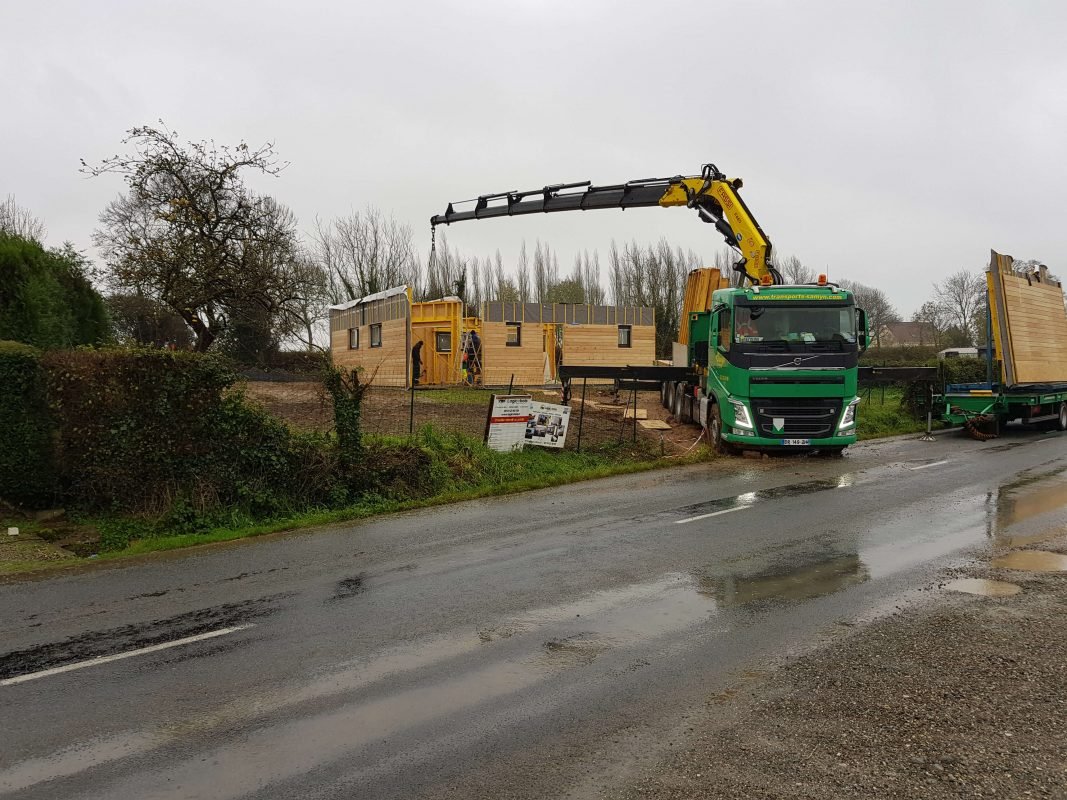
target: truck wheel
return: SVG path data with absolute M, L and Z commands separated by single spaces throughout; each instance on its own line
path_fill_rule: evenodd
M 724 454 L 732 454 L 736 452 L 734 447 L 723 439 L 723 425 L 720 410 L 717 403 L 712 405 L 709 411 L 708 433 L 710 442 L 713 448 L 717 453 Z
M 668 400 L 669 396 L 669 382 L 665 381 L 661 383 L 661 403 L 664 409 L 671 407 Z
M 1062 432 L 1067 430 L 1067 403 L 1061 403 L 1059 410 L 1057 423 L 1056 426 L 1057 430 Z

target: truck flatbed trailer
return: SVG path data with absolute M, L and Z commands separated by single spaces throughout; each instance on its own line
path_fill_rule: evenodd
M 964 426 L 975 438 L 991 438 L 998 435 L 1002 426 L 1014 421 L 1048 430 L 1067 431 L 1067 383 L 1058 383 L 1006 386 L 997 383 L 949 384 L 940 399 L 942 403 L 941 419 L 950 424 Z

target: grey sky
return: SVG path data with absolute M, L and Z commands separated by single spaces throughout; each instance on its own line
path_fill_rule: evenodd
M 906 316 L 931 294 L 930 283 L 959 268 L 980 268 L 992 247 L 1020 258 L 1040 258 L 1061 276 L 1067 274 L 1067 54 L 1067 4 L 1060 2 L 537 2 L 522 0 L 483 2 L 30 2 L 4 1 L 0 24 L 4 120 L 0 127 L 0 190 L 45 219 L 52 244 L 67 238 L 86 248 L 99 211 L 122 187 L 115 177 L 86 180 L 77 171 L 80 156 L 92 161 L 119 152 L 124 129 L 162 119 L 184 137 L 224 142 L 273 140 L 290 167 L 277 179 L 255 184 L 295 209 L 304 226 L 372 204 L 412 226 L 424 255 L 429 245 L 429 217 L 451 201 L 495 191 L 586 179 L 601 183 L 696 172 L 706 160 L 745 180 L 744 197 L 781 255 L 794 254 L 813 267 L 883 288 Z M 467 255 L 501 254 L 511 263 L 522 241 L 546 240 L 556 249 L 565 272 L 578 248 L 606 250 L 611 239 L 652 242 L 663 236 L 710 259 L 721 240 L 686 209 L 568 214 L 463 223 L 448 229 L 449 242 Z

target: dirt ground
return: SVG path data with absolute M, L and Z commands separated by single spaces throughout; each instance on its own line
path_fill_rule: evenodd
M 637 445 L 633 444 L 633 423 L 623 418 L 624 409 L 633 407 L 632 395 L 625 391 L 616 397 L 610 387 L 588 387 L 585 414 L 581 424 L 583 449 L 621 445 L 647 455 L 677 455 L 685 452 L 697 442 L 701 432 L 694 424 L 677 424 L 663 407 L 657 392 L 638 392 L 637 407 L 645 412 L 648 420 L 662 420 L 671 426 L 666 430 L 656 430 L 637 425 Z M 243 385 L 244 392 L 268 411 L 296 428 L 323 431 L 332 429 L 332 413 L 329 400 L 320 382 L 279 382 L 249 381 Z M 436 428 L 481 437 L 485 429 L 488 393 L 477 392 L 466 398 L 462 390 L 451 389 L 443 391 L 428 388 L 416 392 L 414 419 L 415 429 L 432 423 Z M 402 389 L 372 388 L 364 401 L 363 418 L 366 432 L 394 435 L 407 435 L 411 417 L 410 393 Z M 571 400 L 572 418 L 568 441 L 568 449 L 577 448 L 578 426 L 582 405 L 579 390 Z M 515 390 L 530 392 L 537 400 L 560 403 L 559 390 Z
M 860 629 L 830 646 L 707 699 L 706 721 L 695 724 L 688 745 L 613 797 L 627 798 L 880 798 L 1067 797 L 1067 572 L 1034 572 L 987 568 L 967 570 L 962 576 L 998 579 L 1018 585 L 1022 591 L 1011 597 L 975 596 L 950 591 Z M 1042 550 L 1067 553 L 1067 535 L 1040 545 Z

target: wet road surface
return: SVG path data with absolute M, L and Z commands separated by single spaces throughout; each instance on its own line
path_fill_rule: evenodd
M 935 443 L 902 440 L 859 446 L 846 459 L 731 460 L 411 513 L 364 523 L 203 550 L 56 578 L 0 584 L 0 795 L 22 798 L 455 797 L 589 797 L 625 777 L 686 734 L 686 720 L 710 695 L 817 643 L 836 626 L 858 624 L 932 592 L 938 570 L 982 554 L 991 542 L 1035 544 L 1067 523 L 1067 437 L 1012 431 L 993 443 L 976 443 L 943 433 Z

